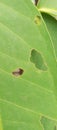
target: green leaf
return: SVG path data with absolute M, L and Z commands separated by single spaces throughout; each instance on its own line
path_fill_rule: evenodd
M 55 52 L 57 58 L 57 21 L 52 17 L 48 15 L 43 13 L 42 15 L 44 19 L 44 21 L 45 21 L 49 32 L 52 39 L 55 51 Z
M 57 130 L 57 122 L 43 117 L 41 118 L 41 122 L 44 128 L 44 130 Z
M 3 130 L 2 125 L 2 120 L 0 116 L 0 130 Z
M 47 119 L 57 120 L 57 99 L 56 101 L 57 95 L 56 87 L 57 85 L 57 75 L 56 77 L 57 71 L 57 64 L 55 55 L 52 41 L 46 27 L 41 15 L 32 3 L 31 1 L 27 0 L 22 0 L 24 1 L 19 0 L 15 1 L 16 0 L 0 0 L 0 62 L 0 87 L 1 85 L 0 92 L 0 101 L 1 115 L 2 125 L 4 130 L 19 130 L 17 129 L 24 130 L 38 130 L 36 129 L 42 130 L 43 128 L 41 121 L 42 116 L 49 118 Z M 38 69 L 35 65 L 35 60 L 33 56 L 33 62 L 31 62 L 32 51 L 33 49 L 35 50 L 37 58 L 37 63 Z M 43 65 L 47 65 L 47 70 L 42 69 Z M 22 74 L 21 72 L 22 69 Z
M 57 0 L 39 0 L 38 7 L 39 11 L 44 12 L 49 14 L 55 18 L 57 21 Z

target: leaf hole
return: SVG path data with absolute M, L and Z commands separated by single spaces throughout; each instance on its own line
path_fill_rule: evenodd
M 30 61 L 35 64 L 35 67 L 40 70 L 45 71 L 47 71 L 47 67 L 44 62 L 43 58 L 40 52 L 39 52 L 34 49 L 32 49 L 31 54 Z
M 41 17 L 37 15 L 34 20 L 35 23 L 39 25 L 41 24 Z
M 47 130 L 49 129 L 50 130 L 57 130 L 56 126 L 56 122 L 54 120 L 46 118 L 47 117 L 41 116 L 41 120 L 40 121 L 44 129 L 44 130 L 48 129 Z
M 22 75 L 24 71 L 22 68 L 18 68 L 18 69 L 12 72 L 13 75 L 17 77 Z

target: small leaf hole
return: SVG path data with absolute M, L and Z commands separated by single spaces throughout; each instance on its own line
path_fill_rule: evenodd
M 41 24 L 41 17 L 37 15 L 34 20 L 35 23 L 39 25 Z
M 47 71 L 47 67 L 44 62 L 43 58 L 40 52 L 39 52 L 34 49 L 32 49 L 31 54 L 30 61 L 35 64 L 35 67 L 40 70 L 45 71 Z
M 11 73 L 13 74 L 13 75 L 17 77 L 22 75 L 24 71 L 23 69 L 19 68 Z

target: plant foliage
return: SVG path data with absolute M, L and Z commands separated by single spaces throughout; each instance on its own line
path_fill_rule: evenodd
M 57 23 L 56 19 L 57 15 L 57 10 L 55 11 L 54 11 L 57 7 L 55 3 L 54 5 L 54 0 L 46 1 L 48 0 L 40 0 L 37 6 L 37 7 L 30 1 L 32 0 L 0 0 L 0 130 L 52 130 L 56 130 L 57 128 L 57 61 L 56 38 L 56 29 Z M 51 16 L 44 14 L 42 16 L 41 12 L 44 12 L 50 14 Z M 52 10 L 54 8 L 53 12 L 49 11 Z M 45 11 L 42 10 L 45 9 Z M 57 4 L 56 0 L 55 1 Z

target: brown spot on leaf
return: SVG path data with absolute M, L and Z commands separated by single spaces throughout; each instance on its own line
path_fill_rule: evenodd
M 19 68 L 11 73 L 13 74 L 13 75 L 17 77 L 18 76 L 22 75 L 24 71 L 23 69 Z

